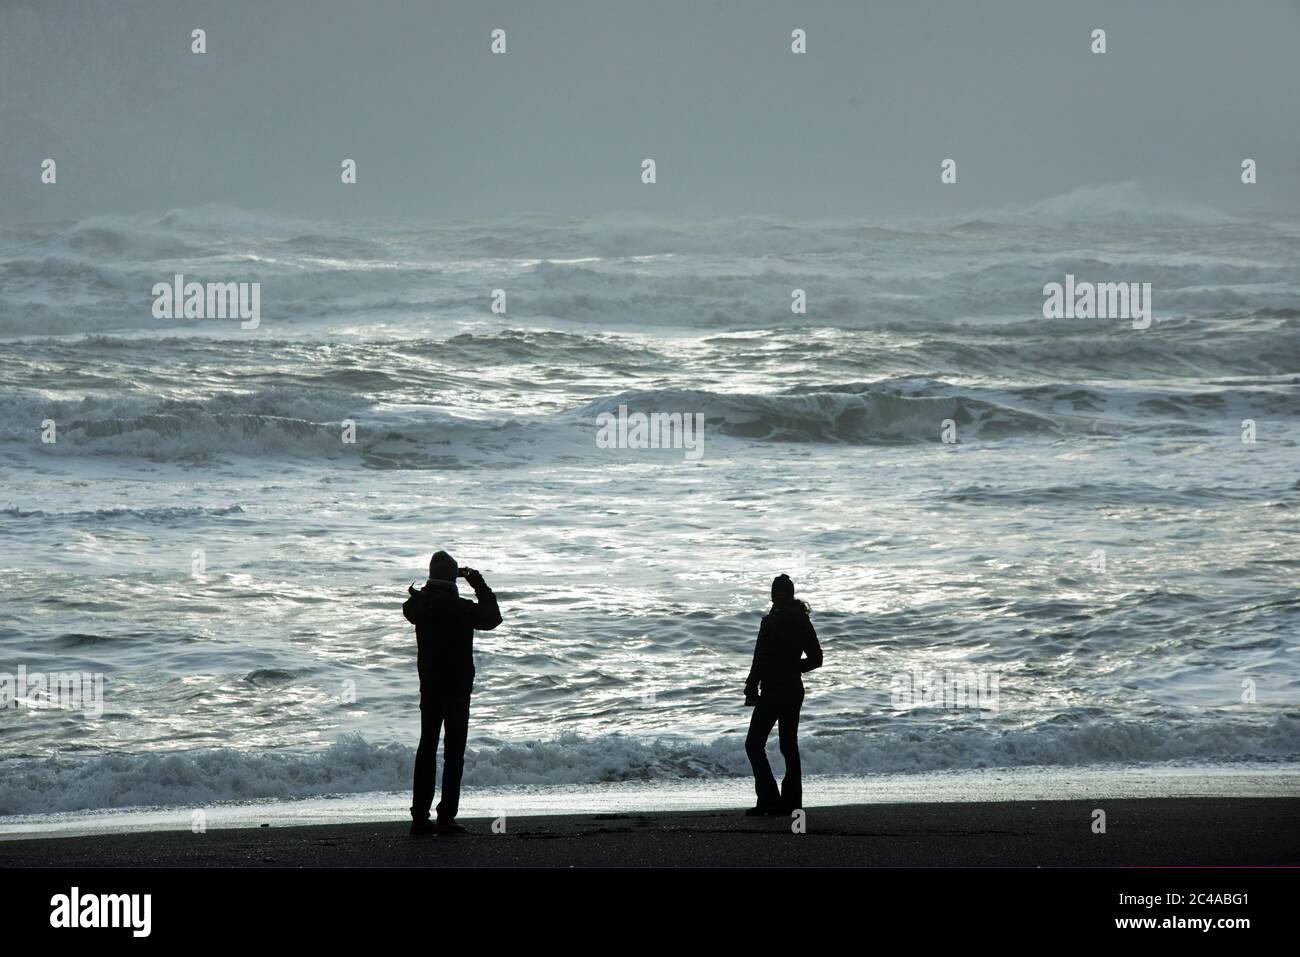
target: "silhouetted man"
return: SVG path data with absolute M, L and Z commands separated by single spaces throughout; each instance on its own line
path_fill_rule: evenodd
M 493 630 L 502 620 L 495 596 L 477 570 L 458 567 L 454 559 L 443 550 L 431 556 L 428 583 L 420 591 L 411 586 L 402 613 L 416 627 L 421 700 L 421 736 L 415 760 L 411 835 L 464 833 L 465 828 L 456 822 L 468 729 L 469 705 L 475 671 L 473 656 L 474 629 Z M 428 819 L 436 782 L 436 754 L 440 730 L 445 726 L 442 796 L 437 806 L 437 827 Z M 456 577 L 463 577 L 474 590 L 477 602 L 458 596 Z
M 773 581 L 771 589 L 772 608 L 762 620 L 757 638 L 751 671 L 745 685 L 745 703 L 754 706 L 746 742 L 746 751 L 754 773 L 758 804 L 745 812 L 751 816 L 784 815 L 802 807 L 801 769 L 797 738 L 799 716 L 804 697 L 801 674 L 822 666 L 823 655 L 805 603 L 794 598 L 794 582 L 783 573 Z M 779 793 L 766 753 L 766 743 L 774 724 L 779 724 L 779 743 L 786 770 Z

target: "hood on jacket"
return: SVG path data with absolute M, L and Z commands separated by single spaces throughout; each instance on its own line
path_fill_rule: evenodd
M 444 601 L 458 598 L 459 594 L 456 582 L 440 579 L 429 579 L 419 593 L 427 600 L 434 601 Z

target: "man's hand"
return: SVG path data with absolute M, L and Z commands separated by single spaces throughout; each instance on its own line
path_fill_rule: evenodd
M 485 587 L 486 583 L 481 573 L 475 569 L 471 568 L 465 568 L 461 570 L 463 576 L 467 582 L 477 592 L 481 587 Z

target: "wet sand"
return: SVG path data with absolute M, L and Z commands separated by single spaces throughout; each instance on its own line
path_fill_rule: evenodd
M 853 805 L 806 809 L 805 833 L 794 833 L 792 820 L 746 818 L 740 810 L 520 816 L 496 822 L 491 819 L 464 819 L 471 833 L 452 837 L 409 837 L 407 821 L 215 830 L 196 835 L 187 830 L 0 841 L 0 867 L 512 867 L 618 866 L 623 867 L 772 866 L 932 867 L 985 866 L 1028 867 L 1177 865 L 1300 865 L 1300 798 L 1157 798 L 1115 800 Z M 1106 811 L 1106 834 L 1093 833 L 1093 811 Z

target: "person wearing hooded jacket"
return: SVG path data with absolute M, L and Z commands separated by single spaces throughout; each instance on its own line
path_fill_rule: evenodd
M 801 769 L 797 738 L 798 721 L 805 694 L 801 675 L 823 665 L 823 655 L 805 603 L 795 599 L 794 584 L 787 575 L 781 574 L 773 581 L 771 589 L 772 607 L 762 620 L 756 642 L 751 670 L 745 684 L 745 703 L 754 707 L 746 741 L 746 750 L 755 778 L 757 805 L 745 811 L 749 816 L 784 815 L 802 807 Z M 785 763 L 785 774 L 779 791 L 766 754 L 766 744 L 774 724 L 779 726 L 779 747 Z
M 469 706 L 475 672 L 473 656 L 474 630 L 494 630 L 502 621 L 496 597 L 479 572 L 471 568 L 460 569 L 450 554 L 440 550 L 431 557 L 428 582 L 420 590 L 411 585 L 402 613 L 416 628 L 420 689 L 421 735 L 415 759 L 411 835 L 464 833 L 465 827 L 456 823 L 468 730 Z M 429 820 L 436 781 L 436 754 L 439 736 L 445 727 L 443 738 L 444 761 L 441 799 L 436 809 L 437 825 Z M 475 592 L 476 602 L 459 596 L 456 578 L 463 577 Z

